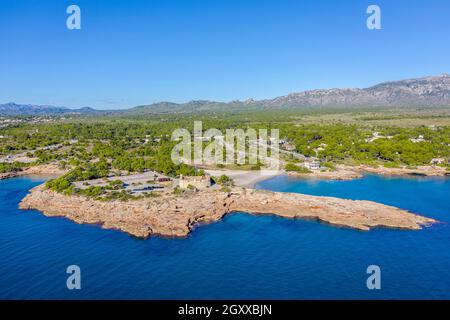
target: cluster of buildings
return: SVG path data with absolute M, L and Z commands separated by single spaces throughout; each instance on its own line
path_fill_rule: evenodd
M 144 144 L 147 144 L 151 142 L 159 143 L 160 142 L 162 138 L 160 137 L 153 137 L 150 135 L 146 135 L 146 136 L 143 141 L 144 141 Z M 163 136 L 167 138 L 168 138 L 168 135 Z
M 420 135 L 416 138 L 414 138 L 410 139 L 411 142 L 416 143 L 424 142 L 427 140 L 425 140 L 423 135 Z
M 430 162 L 430 164 L 435 165 L 439 165 L 444 164 L 449 162 L 446 159 L 442 158 L 433 158 Z
M 304 166 L 308 169 L 314 171 L 318 171 L 322 169 L 322 167 L 320 161 L 316 160 L 309 160 L 311 161 L 306 161 L 304 162 Z
M 5 128 L 16 125 L 28 123 L 32 124 L 43 123 L 48 123 L 53 122 L 56 120 L 52 117 L 40 116 L 35 116 L 37 117 L 25 118 L 5 117 L 0 117 L 0 128 Z
M 372 136 L 373 137 L 366 138 L 364 142 L 369 143 L 373 142 L 378 139 L 391 139 L 394 137 L 392 136 L 385 136 L 381 134 L 378 132 L 374 132 Z M 417 136 L 419 137 L 409 139 L 411 142 L 416 143 L 425 142 L 426 140 L 424 136 L 422 135 Z M 436 130 L 434 126 L 432 129 L 432 130 Z

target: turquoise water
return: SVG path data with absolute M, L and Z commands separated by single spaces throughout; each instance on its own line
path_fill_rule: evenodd
M 104 230 L 94 225 L 78 225 L 63 218 L 48 218 L 35 211 L 22 211 L 17 209 L 18 203 L 30 188 L 41 183 L 40 179 L 20 178 L 0 181 L 0 299 L 79 299 L 83 298 L 96 299 L 114 298 L 131 299 L 246 299 L 415 299 L 422 298 L 435 299 L 450 298 L 450 227 L 450 180 L 438 179 L 389 179 L 371 176 L 359 180 L 340 182 L 312 182 L 284 177 L 279 177 L 260 183 L 258 187 L 273 190 L 339 196 L 344 198 L 376 200 L 435 218 L 443 222 L 421 231 L 405 231 L 382 229 L 366 232 L 328 226 L 317 222 L 285 219 L 269 216 L 257 217 L 242 213 L 230 215 L 222 221 L 198 228 L 186 239 L 167 239 L 155 238 L 140 240 L 118 231 Z M 66 267 L 75 264 L 81 267 L 82 289 L 70 291 L 66 287 Z M 373 264 L 381 267 L 381 290 L 371 291 L 366 288 L 366 267 Z

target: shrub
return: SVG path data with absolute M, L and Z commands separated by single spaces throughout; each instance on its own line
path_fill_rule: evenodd
M 173 193 L 174 195 L 179 196 L 183 194 L 184 192 L 184 190 L 178 187 L 176 187 L 173 191 Z
M 336 167 L 333 163 L 329 162 L 323 162 L 321 165 L 332 171 L 336 171 Z
M 289 163 L 285 165 L 284 169 L 288 172 L 306 173 L 312 173 L 312 171 L 303 166 L 299 166 L 291 163 Z
M 226 175 L 222 175 L 216 180 L 215 180 L 217 184 L 224 186 L 232 186 L 233 184 L 233 180 L 229 177 Z
M 22 169 L 23 168 L 27 166 L 27 164 L 19 162 L 15 162 L 11 163 L 2 162 L 1 164 L 0 162 L 0 173 L 12 172 L 21 171 Z

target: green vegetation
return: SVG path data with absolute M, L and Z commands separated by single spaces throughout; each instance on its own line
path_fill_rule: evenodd
M 310 157 L 316 156 L 325 162 L 342 163 L 348 163 L 379 164 L 383 165 L 389 163 L 395 162 L 401 165 L 428 165 L 433 158 L 450 158 L 450 127 L 435 128 L 423 127 L 414 128 L 382 127 L 369 128 L 355 125 L 282 125 L 282 133 L 293 142 L 298 152 Z M 382 137 L 370 141 L 376 131 Z M 414 142 L 419 136 L 423 136 L 423 141 Z
M 321 166 L 326 168 L 330 171 L 336 171 L 337 169 L 335 165 L 331 162 L 323 162 L 322 161 Z
M 122 189 L 124 188 L 123 183 L 121 180 L 114 180 L 109 183 L 109 187 L 113 190 L 117 190 Z
M 178 187 L 177 187 L 173 190 L 173 194 L 177 196 L 180 196 L 184 194 L 184 190 Z
M 129 194 L 124 190 L 120 191 L 113 191 L 105 194 L 101 197 L 98 198 L 98 200 L 105 201 L 111 201 L 116 200 L 126 202 L 126 201 L 135 200 L 143 198 L 143 196 L 134 196 Z
M 74 190 L 73 182 L 155 170 L 171 177 L 201 175 L 202 171 L 187 164 L 175 164 L 171 159 L 171 153 L 177 142 L 171 140 L 172 131 L 182 127 L 193 133 L 193 121 L 202 121 L 204 130 L 215 128 L 223 132 L 227 129 L 268 129 L 279 129 L 281 139 L 286 140 L 294 147 L 296 152 L 308 157 L 316 157 L 327 170 L 335 171 L 338 164 L 355 165 L 364 164 L 374 166 L 397 167 L 415 167 L 430 164 L 433 158 L 445 159 L 440 165 L 450 171 L 450 109 L 415 109 L 395 110 L 368 108 L 359 110 L 354 108 L 350 110 L 327 109 L 281 110 L 255 113 L 249 112 L 228 112 L 154 115 L 135 117 L 74 117 L 70 119 L 53 119 L 53 123 L 23 124 L 1 129 L 0 157 L 19 155 L 38 160 L 29 164 L 18 162 L 0 162 L 0 173 L 19 171 L 28 166 L 53 163 L 70 171 L 64 176 L 47 182 L 47 187 L 55 191 L 70 194 L 76 193 L 95 198 L 129 200 L 130 195 L 126 193 L 120 180 L 112 181 L 107 187 L 92 187 L 82 190 Z M 301 161 L 286 153 L 280 154 L 286 162 L 285 170 L 306 173 L 311 171 L 297 164 Z M 217 165 L 218 168 L 249 170 L 258 170 L 264 166 L 261 162 L 255 165 L 246 163 L 242 165 Z M 224 188 L 232 186 L 232 179 L 223 175 L 215 181 Z M 144 196 L 154 196 L 152 192 Z M 176 189 L 175 193 L 183 193 Z
M 18 162 L 9 163 L 5 163 L 1 162 L 0 165 L 0 173 L 13 172 L 19 171 L 23 168 L 28 166 L 27 164 Z
M 306 173 L 311 173 L 311 171 L 305 167 L 303 166 L 299 166 L 295 164 L 289 163 L 287 164 L 286 164 L 284 169 L 288 172 Z
M 233 184 L 233 180 L 229 177 L 226 175 L 221 175 L 219 178 L 215 179 L 215 182 L 220 185 L 223 186 L 232 186 Z
M 226 175 L 222 175 L 219 177 L 214 177 L 212 178 L 216 184 L 220 185 L 221 186 L 220 190 L 223 192 L 231 192 L 231 188 L 234 184 L 233 179 Z
M 1 134 L 9 138 L 0 140 L 0 154 L 4 155 L 25 152 L 38 158 L 38 163 L 62 162 L 73 167 L 83 166 L 92 161 L 107 160 L 113 170 L 120 170 L 130 172 L 142 172 L 148 168 L 174 177 L 181 173 L 185 175 L 194 175 L 196 170 L 186 165 L 176 165 L 171 161 L 170 154 L 176 142 L 170 140 L 172 132 L 178 128 L 185 128 L 192 132 L 194 119 L 203 121 L 203 129 L 214 128 L 224 131 L 229 128 L 280 129 L 280 137 L 285 138 L 293 144 L 298 152 L 307 156 L 316 156 L 324 162 L 333 163 L 376 164 L 383 165 L 390 162 L 413 166 L 429 164 L 432 158 L 450 158 L 450 120 L 446 126 L 411 126 L 408 121 L 426 119 L 450 119 L 450 113 L 447 109 L 435 110 L 436 115 L 426 113 L 417 115 L 415 120 L 413 113 L 399 114 L 387 110 L 386 114 L 363 112 L 352 109 L 352 112 L 298 111 L 282 111 L 276 116 L 270 112 L 254 114 L 248 113 L 215 115 L 209 114 L 179 116 L 175 115 L 157 116 L 145 118 L 89 118 L 52 124 L 26 125 L 5 130 Z M 380 120 L 393 119 L 406 122 L 406 127 L 380 124 Z M 237 168 L 258 170 L 262 164 L 250 166 L 235 166 Z M 376 131 L 383 137 L 368 142 Z M 61 146 L 54 150 L 37 149 L 56 145 Z M 411 140 L 423 135 L 424 141 L 415 143 Z M 337 119 L 351 119 L 351 121 L 341 121 Z

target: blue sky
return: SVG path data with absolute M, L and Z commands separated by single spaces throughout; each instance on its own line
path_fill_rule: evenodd
M 71 107 L 89 106 L 104 109 L 124 108 L 161 101 L 183 102 L 198 99 L 226 101 L 251 98 L 263 99 L 309 89 L 337 87 L 365 87 L 384 81 L 438 74 L 450 71 L 450 0 L 397 0 L 393 1 L 337 0 L 155 0 L 151 1 L 131 0 L 0 0 L 0 103 L 12 101 L 20 103 L 47 104 Z M 366 7 L 371 4 L 380 5 L 382 12 L 382 30 L 371 31 L 366 28 Z M 66 9 L 71 3 L 81 7 L 82 30 L 67 30 L 66 25 Z

